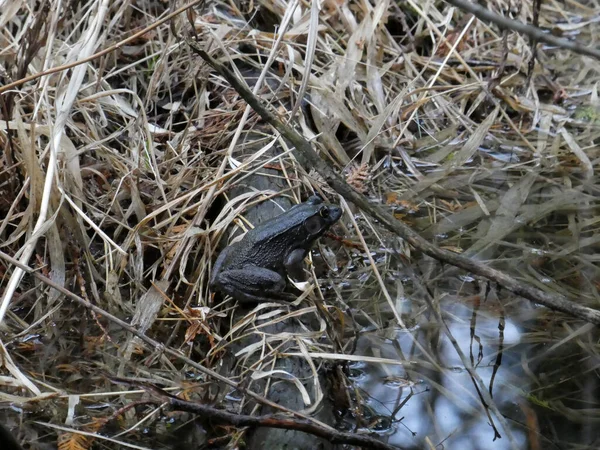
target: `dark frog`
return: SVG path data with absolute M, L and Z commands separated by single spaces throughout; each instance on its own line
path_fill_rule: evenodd
M 210 283 L 211 287 L 216 288 L 242 302 L 259 302 L 283 298 L 283 291 L 286 285 L 286 274 L 300 280 L 303 273 L 303 262 L 315 241 L 325 233 L 343 214 L 338 206 L 327 204 L 318 196 L 312 196 L 305 202 L 293 207 L 286 212 L 261 224 L 255 228 L 247 232 L 241 240 L 230 245 L 223 250 L 216 261 Z

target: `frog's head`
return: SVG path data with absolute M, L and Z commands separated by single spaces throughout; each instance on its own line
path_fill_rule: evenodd
M 304 231 L 307 235 L 309 241 L 312 241 L 318 238 L 326 232 L 333 224 L 339 220 L 342 214 L 342 211 L 340 207 L 330 204 L 324 203 L 322 198 L 317 195 L 312 195 L 304 204 L 308 213 L 306 218 L 303 222 L 302 226 Z

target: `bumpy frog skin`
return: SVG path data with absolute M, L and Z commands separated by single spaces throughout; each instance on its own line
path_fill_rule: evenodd
M 226 247 L 217 258 L 209 285 L 242 302 L 259 302 L 283 299 L 283 291 L 286 285 L 286 274 L 296 279 L 301 279 L 303 272 L 303 262 L 315 241 L 325 233 L 343 214 L 338 206 L 327 204 L 318 196 L 312 196 L 305 202 L 295 206 L 286 212 L 266 222 L 247 232 L 241 240 Z

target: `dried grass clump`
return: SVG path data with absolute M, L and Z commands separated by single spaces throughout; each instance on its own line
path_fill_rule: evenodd
M 211 293 L 207 283 L 216 253 L 231 237 L 227 230 L 249 229 L 252 208 L 273 198 L 292 204 L 316 190 L 339 202 L 318 176 L 300 167 L 292 149 L 245 104 L 234 90 L 192 53 L 182 38 L 192 34 L 215 57 L 233 66 L 284 121 L 288 119 L 350 184 L 440 246 L 499 268 L 530 284 L 598 309 L 597 224 L 600 62 L 540 44 L 535 66 L 530 39 L 482 22 L 443 2 L 336 1 L 312 2 L 214 2 L 199 4 L 122 44 L 125 39 L 173 13 L 166 2 L 3 1 L 0 10 L 0 250 L 107 312 L 93 314 L 12 264 L 0 262 L 1 387 L 4 422 L 32 445 L 50 442 L 62 449 L 92 448 L 93 441 L 109 448 L 170 448 L 174 436 L 198 441 L 200 435 L 233 447 L 246 441 L 244 431 L 205 424 L 201 433 L 188 413 L 168 411 L 134 383 L 153 382 L 180 396 L 236 411 L 258 411 L 257 403 L 236 391 L 163 349 L 172 350 L 263 395 L 282 377 L 298 390 L 308 413 L 330 400 L 344 412 L 336 419 L 350 428 L 371 432 L 403 417 L 424 384 L 467 414 L 482 410 L 514 447 L 521 433 L 536 437 L 535 413 L 522 406 L 524 428 L 504 422 L 494 401 L 484 409 L 469 380 L 454 392 L 439 381 L 448 367 L 470 368 L 475 383 L 483 359 L 474 355 L 479 337 L 469 333 L 471 359 L 445 360 L 439 349 L 478 320 L 503 329 L 508 321 L 521 334 L 519 345 L 505 347 L 526 356 L 508 367 L 531 375 L 529 400 L 575 423 L 580 409 L 596 421 L 599 409 L 590 404 L 576 374 L 560 371 L 565 354 L 585 367 L 584 374 L 597 374 L 597 330 L 566 315 L 541 309 L 471 275 L 427 259 L 341 199 L 346 217 L 320 245 L 311 267 L 314 283 L 301 286 L 301 301 L 293 305 L 265 304 L 246 311 Z M 542 4 L 539 26 L 595 46 L 597 1 Z M 415 438 L 394 429 L 394 445 L 436 445 L 448 438 L 432 413 L 429 427 Z M 395 401 L 374 407 L 377 388 L 352 375 L 365 371 L 401 388 Z M 488 1 L 489 9 L 521 21 L 534 20 L 534 2 Z M 43 71 L 76 63 L 113 45 L 114 51 L 3 91 L 2 86 Z M 107 319 L 109 314 L 124 320 L 165 347 L 152 349 Z M 278 367 L 292 355 L 302 360 L 310 374 L 309 381 Z M 131 389 L 115 383 L 111 376 L 133 379 Z M 484 355 L 490 367 L 502 349 Z M 552 389 L 566 379 L 564 397 Z M 536 367 L 546 370 L 547 384 L 537 376 Z M 257 185 L 266 174 L 276 181 Z M 330 385 L 318 377 L 327 370 Z M 453 434 L 468 433 L 467 423 Z M 268 64 L 267 80 L 259 76 Z

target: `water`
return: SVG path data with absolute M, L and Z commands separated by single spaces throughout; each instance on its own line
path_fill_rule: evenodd
M 532 328 L 531 315 L 525 314 L 526 322 L 509 316 L 502 320 L 499 309 L 491 308 L 477 310 L 456 301 L 442 302 L 450 332 L 494 399 L 508 426 L 507 431 L 492 413 L 493 422 L 501 437 L 497 439 L 487 412 L 470 376 L 447 335 L 435 324 L 430 323 L 410 331 L 397 330 L 392 341 L 380 333 L 367 332 L 359 336 L 356 354 L 412 361 L 417 364 L 402 366 L 363 363 L 352 367 L 352 380 L 364 393 L 366 404 L 373 414 L 389 418 L 388 443 L 404 448 L 436 448 L 473 450 L 486 449 L 511 449 L 509 432 L 518 448 L 567 448 L 571 445 L 595 445 L 600 437 L 592 419 L 579 414 L 570 419 L 557 411 L 561 404 L 547 397 L 554 389 L 554 384 L 569 378 L 574 385 L 588 386 L 584 391 L 565 390 L 562 394 L 570 396 L 575 407 L 587 396 L 591 407 L 597 407 L 598 380 L 593 369 L 583 374 L 579 366 L 566 364 L 557 365 L 556 357 L 570 346 L 547 351 L 548 345 L 540 342 L 539 329 Z M 561 388 L 557 387 L 552 396 L 561 395 Z M 546 372 L 547 366 L 555 369 L 553 373 Z

